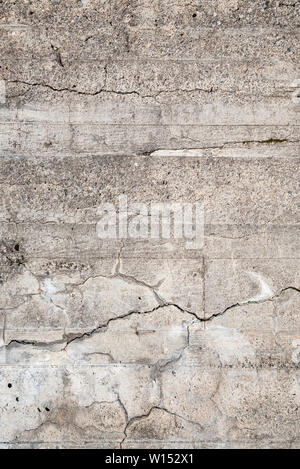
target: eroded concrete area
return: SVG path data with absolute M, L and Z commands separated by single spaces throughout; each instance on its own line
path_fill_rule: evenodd
M 12 1 L 0 1 L 0 434 L 0 448 L 300 448 L 300 385 L 299 86 L 298 35 L 299 5 L 296 1 L 196 0 L 151 0 Z M 204 211 L 204 243 L 197 249 L 188 249 L 185 238 L 100 239 L 97 233 L 100 204 L 118 204 L 120 195 L 126 195 L 129 203 L 201 203 Z

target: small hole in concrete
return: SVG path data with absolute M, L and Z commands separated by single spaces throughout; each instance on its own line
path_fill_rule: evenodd
M 11 388 L 12 386 L 12 384 L 10 383 L 8 383 L 8 388 Z

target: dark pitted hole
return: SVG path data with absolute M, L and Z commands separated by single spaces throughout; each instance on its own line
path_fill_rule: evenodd
M 45 410 L 48 412 L 51 410 L 47 407 L 45 407 Z
M 41 412 L 40 408 L 37 408 L 38 411 Z
M 193 17 L 194 18 L 198 15 L 195 13 L 192 15 Z
M 20 247 L 18 242 L 17 245 L 16 243 L 14 247 L 15 251 L 19 251 Z
M 11 388 L 12 386 L 12 384 L 10 383 L 8 383 L 8 388 Z
M 16 401 L 19 402 L 19 397 L 16 397 Z

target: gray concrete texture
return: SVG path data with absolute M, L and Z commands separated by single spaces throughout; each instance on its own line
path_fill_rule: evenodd
M 0 8 L 0 448 L 300 448 L 300 347 L 299 88 L 299 3 L 294 0 L 80 0 L 2 0 Z M 129 203 L 201 203 L 204 211 L 204 244 L 198 249 L 187 249 L 185 238 L 103 239 L 96 235 L 101 203 L 117 204 L 120 195 L 127 195 Z

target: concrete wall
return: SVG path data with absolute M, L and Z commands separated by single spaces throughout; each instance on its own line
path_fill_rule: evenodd
M 299 124 L 299 77 L 296 27 L 299 20 L 299 3 L 294 1 L 198 0 L 37 0 L 17 2 L 6 0 L 0 2 L 0 202 L 0 448 L 144 448 L 299 448 L 300 377 Z M 96 232 L 101 203 L 117 203 L 123 193 L 130 203 L 201 203 L 204 211 L 204 243 L 197 249 L 187 249 L 186 239 L 100 239 Z

